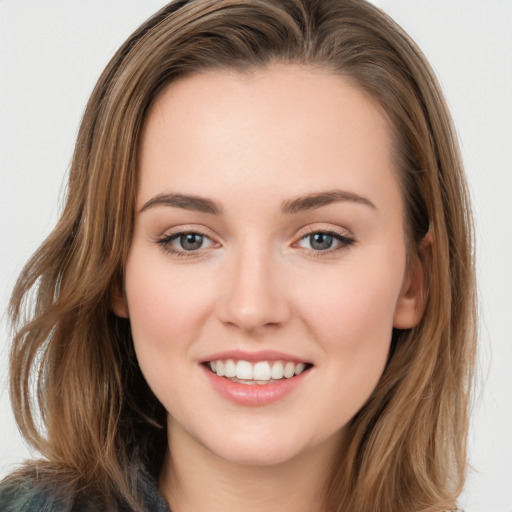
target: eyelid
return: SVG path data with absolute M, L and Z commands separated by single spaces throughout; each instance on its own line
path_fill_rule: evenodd
M 156 237 L 155 242 L 158 245 L 166 252 L 177 257 L 188 258 L 197 258 L 205 256 L 212 249 L 219 248 L 222 244 L 217 236 L 214 235 L 209 228 L 201 225 L 194 224 L 192 225 L 182 225 L 167 229 L 160 235 Z M 341 251 L 345 250 L 356 243 L 356 239 L 348 229 L 330 224 L 315 223 L 307 226 L 298 231 L 291 246 L 296 248 L 300 248 L 302 251 L 315 257 L 327 257 Z M 208 247 L 188 251 L 179 249 L 171 245 L 171 242 L 182 234 L 197 234 L 206 238 L 212 242 Z M 307 237 L 316 233 L 321 233 L 333 236 L 339 242 L 332 248 L 321 250 L 310 249 L 297 245 Z
M 349 238 L 353 237 L 352 233 L 346 228 L 340 226 L 336 226 L 332 224 L 322 223 L 316 223 L 308 225 L 298 231 L 297 238 L 301 238 L 310 234 L 319 232 L 324 233 L 331 233 L 335 234 Z
M 299 231 L 291 247 L 298 247 L 308 254 L 319 258 L 331 256 L 335 253 L 348 249 L 348 247 L 352 246 L 357 242 L 354 236 L 348 229 L 337 226 L 322 224 L 314 224 L 306 227 Z M 335 247 L 324 250 L 317 250 L 305 248 L 298 245 L 304 239 L 316 233 L 320 233 L 330 235 L 337 239 L 338 243 Z
M 346 228 L 339 226 L 333 226 L 332 224 L 318 223 L 314 223 L 316 224 L 311 224 L 299 230 L 295 238 L 297 241 L 302 239 L 312 234 L 319 233 L 323 233 L 332 235 L 343 239 L 355 241 L 355 238 L 351 231 Z
M 221 245 L 217 237 L 212 235 L 210 229 L 200 225 L 181 225 L 174 228 L 167 229 L 160 235 L 155 238 L 155 243 L 161 247 L 163 251 L 177 257 L 186 258 L 198 258 L 204 256 L 206 252 Z M 173 246 L 171 242 L 180 236 L 186 234 L 197 234 L 211 241 L 211 245 L 207 247 L 189 251 L 181 250 Z

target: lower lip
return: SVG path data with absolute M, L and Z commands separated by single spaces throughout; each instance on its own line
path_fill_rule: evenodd
M 282 379 L 272 383 L 266 384 L 242 384 L 234 382 L 226 378 L 218 376 L 203 366 L 203 370 L 215 391 L 225 398 L 239 405 L 256 406 L 260 406 L 270 404 L 279 401 L 291 393 L 304 379 L 309 370 L 305 371 L 299 375 L 288 379 Z

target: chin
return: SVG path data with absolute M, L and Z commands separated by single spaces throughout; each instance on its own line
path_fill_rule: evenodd
M 250 431 L 243 434 L 239 431 L 236 435 L 227 436 L 219 443 L 210 443 L 206 445 L 212 452 L 221 458 L 234 464 L 249 466 L 274 466 L 282 464 L 307 454 L 321 443 L 313 443 L 310 436 L 303 433 L 296 435 L 288 429 L 283 429 L 266 432 L 262 429 L 257 432 Z
M 226 450 L 217 454 L 225 460 L 231 463 L 244 466 L 257 466 L 261 467 L 270 466 L 276 466 L 292 460 L 299 455 L 300 450 L 287 450 L 282 447 L 268 447 L 262 448 L 253 444 L 251 447 L 240 447 L 236 445 L 232 445 Z

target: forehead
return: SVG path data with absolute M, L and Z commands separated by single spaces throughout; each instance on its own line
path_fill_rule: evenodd
M 155 101 L 146 120 L 141 146 L 139 204 L 166 188 L 185 193 L 205 194 L 265 190 L 277 196 L 307 193 L 312 189 L 347 188 L 356 193 L 374 193 L 397 186 L 392 157 L 392 130 L 380 106 L 348 79 L 322 70 L 302 66 L 277 65 L 245 74 L 221 70 L 186 77 L 170 84 Z

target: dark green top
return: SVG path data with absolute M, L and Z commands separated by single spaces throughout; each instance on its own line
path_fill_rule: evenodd
M 78 497 L 73 493 L 68 492 L 64 489 L 58 489 L 51 485 L 47 476 L 43 479 L 39 478 L 37 472 L 25 477 L 8 478 L 0 483 L 0 512 L 98 512 L 107 511 L 104 507 L 98 507 L 98 502 L 91 497 L 83 496 Z M 158 490 L 156 480 L 150 476 L 140 474 L 138 480 L 139 495 L 145 508 L 149 512 L 170 512 L 168 505 Z M 114 508 L 114 512 L 132 512 L 132 508 L 124 504 L 119 503 Z M 113 512 L 110 506 L 108 512 Z

